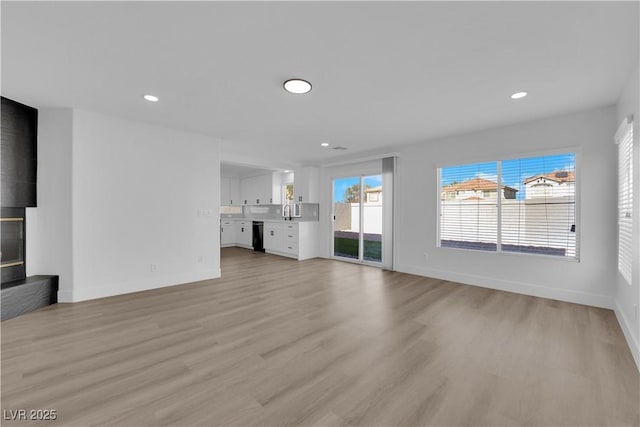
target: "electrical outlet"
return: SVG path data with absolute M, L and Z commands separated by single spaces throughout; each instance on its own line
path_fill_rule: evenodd
M 213 215 L 213 211 L 212 209 L 202 208 L 198 210 L 198 216 L 201 217 L 212 217 Z
M 156 272 L 158 268 L 158 265 L 154 263 L 151 263 L 150 266 L 150 271 L 152 272 Z
M 199 263 L 203 263 L 203 255 L 202 257 L 201 255 L 197 257 L 197 262 Z

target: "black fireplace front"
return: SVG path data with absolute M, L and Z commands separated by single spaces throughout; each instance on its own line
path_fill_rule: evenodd
M 1 282 L 3 283 L 26 278 L 25 257 L 25 208 L 2 208 L 0 212 L 0 234 L 1 238 L 0 259 Z

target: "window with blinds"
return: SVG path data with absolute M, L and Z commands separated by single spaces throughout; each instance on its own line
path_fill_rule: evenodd
M 440 212 L 439 245 L 444 247 L 503 252 L 525 253 L 575 258 L 579 257 L 576 236 L 576 168 L 575 153 L 562 154 L 447 167 L 440 168 Z
M 503 251 L 574 257 L 577 258 L 575 225 L 576 225 L 575 200 L 575 154 L 554 155 L 502 161 L 502 184 L 516 190 L 517 198 L 502 200 L 501 242 Z
M 445 168 L 441 168 L 441 198 L 440 243 L 441 247 L 450 247 L 481 250 L 495 251 L 497 247 L 497 163 L 479 163 Z
M 633 146 L 633 122 L 625 119 L 616 133 L 615 140 L 618 145 L 619 162 L 618 164 L 619 176 L 618 183 L 619 187 L 618 192 L 618 267 L 621 274 L 628 283 L 632 284 L 632 253 L 633 249 L 632 230 L 632 212 L 633 202 L 632 198 L 633 190 L 633 166 L 632 162 Z

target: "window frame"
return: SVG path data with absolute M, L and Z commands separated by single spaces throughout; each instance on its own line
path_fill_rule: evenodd
M 498 158 L 478 157 L 460 160 L 455 162 L 437 163 L 435 168 L 436 178 L 436 196 L 437 200 L 436 209 L 436 249 L 444 251 L 461 251 L 465 253 L 476 253 L 523 257 L 528 257 L 557 260 L 564 262 L 572 262 L 581 263 L 581 193 L 582 179 L 581 175 L 582 149 L 578 147 L 567 147 L 562 149 L 556 149 L 518 153 Z M 461 166 L 470 164 L 495 162 L 498 170 L 498 188 L 502 179 L 502 162 L 527 158 L 549 156 L 573 153 L 575 166 L 575 225 L 576 229 L 575 234 L 576 256 L 561 256 L 510 251 L 503 251 L 501 239 L 501 212 L 502 198 L 498 196 L 497 239 L 496 251 L 490 251 L 453 247 L 441 246 L 441 168 Z
M 280 188 L 282 201 L 281 202 L 282 205 L 290 205 L 294 203 L 295 186 L 293 181 L 289 182 L 284 182 L 282 183 Z M 287 199 L 287 188 L 290 184 L 292 188 L 292 199 Z

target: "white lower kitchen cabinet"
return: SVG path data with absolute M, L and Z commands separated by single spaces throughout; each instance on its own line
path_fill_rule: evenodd
M 281 252 L 283 245 L 283 229 L 281 223 L 273 222 L 264 222 L 263 235 L 263 244 L 265 251 L 272 252 Z
M 245 248 L 252 249 L 252 228 L 253 222 L 246 220 L 236 220 L 235 241 L 236 245 Z
M 317 256 L 317 244 L 318 222 L 265 222 L 264 227 L 264 247 L 267 253 L 285 256 L 301 260 L 313 258 Z
M 236 245 L 236 225 L 234 220 L 220 220 L 220 243 L 221 247 L 232 246 Z

